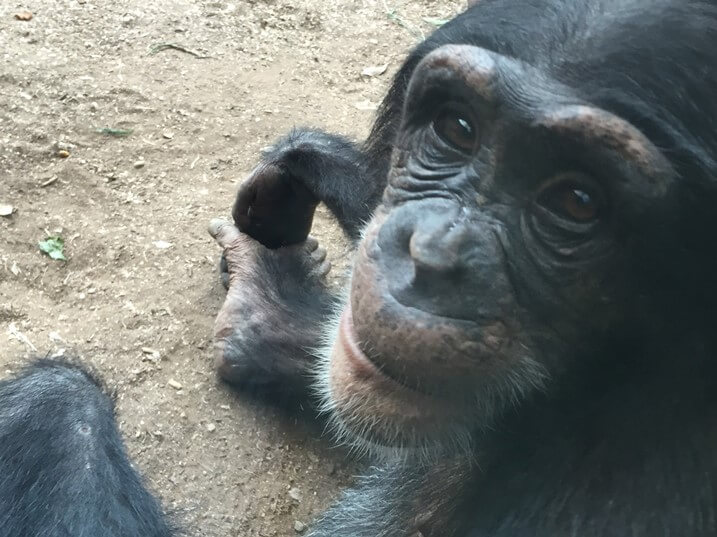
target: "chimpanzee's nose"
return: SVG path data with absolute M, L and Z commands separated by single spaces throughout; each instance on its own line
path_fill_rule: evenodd
M 462 256 L 467 252 L 464 247 L 468 240 L 468 229 L 465 222 L 454 220 L 441 215 L 429 214 L 418 223 L 411 236 L 409 244 L 409 253 L 416 270 L 416 277 L 420 277 L 421 273 L 431 274 L 451 272 L 461 267 Z

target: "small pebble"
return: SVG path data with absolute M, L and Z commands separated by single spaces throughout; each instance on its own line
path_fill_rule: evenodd
M 70 156 L 70 152 L 65 149 L 62 149 L 57 152 L 57 156 L 60 158 L 67 158 Z
M 300 521 L 295 521 L 294 528 L 297 533 L 302 533 L 306 530 L 307 526 L 307 525 Z
M 144 167 L 145 166 L 145 162 L 143 160 L 139 160 L 134 163 L 134 168 L 139 169 Z
M 207 430 L 210 432 L 214 432 L 216 429 L 216 425 L 212 423 L 210 423 L 206 425 Z
M 293 500 L 297 502 L 301 502 L 301 500 L 302 496 L 300 490 L 297 488 L 293 488 L 293 487 L 289 489 L 288 494 Z
M 183 386 L 182 385 L 182 384 L 172 379 L 171 378 L 168 382 L 168 385 L 176 390 L 181 390 Z

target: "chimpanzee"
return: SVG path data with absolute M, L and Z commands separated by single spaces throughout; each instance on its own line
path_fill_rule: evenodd
M 696 0 L 482 0 L 415 49 L 396 76 L 368 140 L 362 145 L 316 130 L 296 130 L 277 142 L 241 187 L 233 211 L 234 223 L 214 221 L 209 230 L 224 248 L 223 269 L 229 292 L 216 324 L 217 364 L 224 379 L 242 385 L 302 393 L 313 374 L 339 440 L 384 462 L 322 518 L 311 536 L 632 537 L 717 535 L 717 161 L 717 1 Z M 336 308 L 323 287 L 326 253 L 306 237 L 319 202 L 326 204 L 357 246 L 349 290 Z M 315 352 L 321 340 L 327 352 Z
M 209 230 L 224 248 L 223 275 L 229 293 L 216 321 L 217 367 L 222 378 L 247 388 L 307 394 L 312 375 L 339 440 L 378 459 L 378 466 L 318 521 L 311 537 L 599 537 L 714 536 L 717 532 L 717 331 L 715 325 L 717 294 L 717 228 L 713 208 L 717 203 L 717 100 L 717 3 L 712 0 L 482 0 L 418 45 L 398 72 L 367 141 L 359 146 L 342 137 L 313 130 L 296 130 L 277 142 L 241 188 L 234 209 L 234 224 L 213 220 Z M 140 489 L 121 452 L 108 403 L 80 372 L 40 368 L 0 388 L 0 497 L 1 517 L 22 535 L 54 535 L 49 518 L 29 519 L 44 504 L 61 524 L 87 509 L 88 530 L 74 535 L 139 535 L 108 524 L 96 533 L 98 512 L 117 522 L 114 507 L 144 517 L 166 534 L 155 503 Z M 349 290 L 344 298 L 332 298 L 322 280 L 329 268 L 325 253 L 309 235 L 315 207 L 323 201 L 357 246 Z M 6 423 L 23 410 L 30 429 L 15 437 Z M 106 429 L 108 434 L 87 437 L 93 449 L 83 446 L 79 422 Z M 46 469 L 58 486 L 38 487 L 37 468 Z M 3 486 L 8 465 L 21 477 Z M 98 473 L 78 476 L 71 467 Z M 44 401 L 56 394 L 63 406 Z

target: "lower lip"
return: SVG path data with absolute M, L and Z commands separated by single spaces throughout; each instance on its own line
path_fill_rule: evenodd
M 368 359 L 358 345 L 354 328 L 352 313 L 349 305 L 342 314 L 339 327 L 338 340 L 338 346 L 356 374 L 365 377 L 380 375 L 379 370 L 375 364 Z
M 336 340 L 333 348 L 330 365 L 330 374 L 331 396 L 339 412 L 348 409 L 349 414 L 359 414 L 369 411 L 372 420 L 386 420 L 398 423 L 411 423 L 414 428 L 417 423 L 446 418 L 452 415 L 452 408 L 447 402 L 407 386 L 386 375 L 376 363 L 372 362 L 360 348 L 358 344 L 350 305 L 342 313 Z

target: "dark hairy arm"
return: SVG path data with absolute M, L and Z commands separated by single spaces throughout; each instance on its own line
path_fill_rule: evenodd
M 356 486 L 344 493 L 339 502 L 325 513 L 308 537 L 462 537 L 465 520 L 458 511 L 465 507 L 457 504 L 455 498 L 460 496 L 476 470 L 466 460 L 452 460 L 442 462 L 430 468 L 416 467 L 409 464 L 398 464 L 372 468 L 367 476 L 361 478 Z
M 275 143 L 239 190 L 233 211 L 233 218 L 239 229 L 271 248 L 302 242 L 309 233 L 315 209 L 319 203 L 324 203 L 334 215 L 351 240 L 357 240 L 362 228 L 378 204 L 386 182 L 385 176 L 373 173 L 374 167 L 359 146 L 342 136 L 311 129 L 295 129 Z

